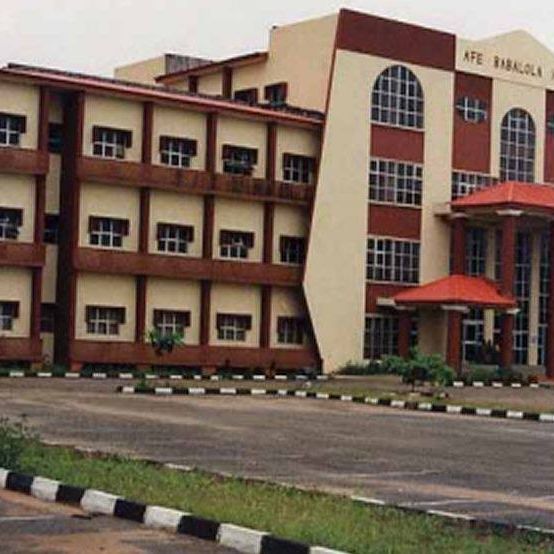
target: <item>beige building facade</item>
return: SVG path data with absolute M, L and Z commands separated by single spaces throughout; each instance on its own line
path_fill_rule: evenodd
M 554 54 L 529 35 L 519 31 L 480 41 L 468 41 L 449 34 L 343 9 L 336 14 L 271 30 L 268 50 L 214 61 L 169 54 L 116 69 L 114 80 L 17 65 L 0 69 L 0 361 L 38 364 L 45 360 L 75 369 L 86 365 L 195 367 L 204 371 L 258 369 L 268 372 L 310 370 L 333 372 L 348 362 L 407 353 L 411 345 L 444 355 L 457 369 L 496 353 L 502 365 L 534 366 L 554 373 L 554 310 L 550 310 L 551 218 L 543 186 L 554 182 Z M 152 331 L 183 336 L 184 344 L 161 358 L 148 341 Z M 474 297 L 479 285 L 494 287 L 501 297 Z M 524 203 L 525 191 L 532 191 L 533 202 Z M 462 292 L 453 286 L 463 276 Z

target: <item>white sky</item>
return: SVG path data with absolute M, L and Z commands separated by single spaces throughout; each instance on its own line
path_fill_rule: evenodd
M 215 59 L 266 48 L 269 28 L 273 25 L 280 25 L 337 11 L 342 6 L 452 32 L 466 38 L 482 38 L 510 30 L 525 29 L 554 51 L 554 0 L 358 0 L 279 0 L 271 2 L 254 0 L 0 0 L 0 63 L 11 61 L 85 72 L 110 75 L 113 67 L 166 52 L 182 53 Z

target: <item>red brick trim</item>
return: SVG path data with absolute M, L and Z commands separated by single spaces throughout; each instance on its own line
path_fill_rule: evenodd
M 544 178 L 545 182 L 554 182 L 554 130 L 547 129 L 546 132 L 544 152 L 545 157 Z M 546 91 L 546 115 L 547 119 L 554 118 L 554 92 L 550 91 Z
M 368 209 L 368 233 L 377 235 L 388 236 L 411 240 L 420 240 L 421 236 L 421 210 L 417 208 L 384 205 L 371 203 Z
M 371 126 L 371 139 L 370 143 L 371 151 L 371 156 L 389 159 L 408 161 L 420 164 L 424 162 L 424 133 L 420 131 L 390 127 L 385 126 L 373 123 Z
M 420 65 L 450 71 L 455 71 L 455 45 L 456 37 L 451 34 L 353 11 L 342 9 L 339 16 L 339 26 L 337 40 L 337 48 Z
M 42 267 L 45 262 L 45 248 L 43 244 L 39 243 L 0 242 L 0 266 L 9 267 Z
M 229 66 L 225 66 L 223 69 L 222 78 L 222 95 L 224 98 L 231 99 L 233 91 L 233 68 Z
M 66 365 L 70 363 L 72 342 L 75 336 L 76 308 L 77 272 L 73 263 L 74 254 L 77 248 L 79 231 L 79 212 L 81 188 L 81 183 L 78 173 L 78 161 L 83 149 L 83 130 L 85 95 L 82 91 L 65 97 L 64 104 L 64 142 L 62 154 L 62 161 L 60 187 L 60 227 L 59 231 L 62 238 L 58 247 L 58 257 L 56 295 L 58 310 L 55 327 L 55 362 Z
M 379 298 L 391 298 L 398 293 L 403 291 L 411 287 L 408 285 L 404 285 L 381 283 L 366 283 L 366 301 L 365 312 L 369 314 L 378 312 L 384 308 L 378 306 L 377 302 Z
M 260 348 L 269 348 L 271 343 L 271 331 L 272 309 L 272 288 L 268 284 L 261 287 L 261 306 L 260 329 Z
M 451 242 L 452 248 L 452 274 L 465 274 L 466 270 L 466 221 L 462 218 L 458 218 L 453 220 L 451 227 L 452 238 Z
M 5 361 L 16 361 L 37 362 L 42 360 L 42 341 L 38 338 L 34 337 L 30 338 L 19 338 L 3 337 L 0 341 L 0 360 Z
M 211 282 L 206 280 L 201 282 L 201 291 L 200 314 L 200 344 L 204 346 L 208 345 L 210 341 L 211 321 Z
M 301 285 L 301 267 L 276 264 L 269 264 L 250 262 L 239 262 L 154 254 L 149 254 L 82 247 L 75 250 L 73 263 L 76 270 L 98 273 L 154 276 L 179 279 L 206 280 L 217 282 L 252 284 L 263 284 L 288 287 Z
M 0 172 L 12 174 L 33 175 L 39 175 L 44 176 L 48 173 L 49 163 L 48 153 L 37 150 L 31 150 L 16 148 L 4 147 L 0 149 Z
M 455 76 L 453 153 L 453 165 L 455 169 L 489 174 L 491 165 L 491 136 L 492 104 L 492 79 L 458 72 Z M 481 123 L 466 122 L 456 109 L 455 104 L 462 96 L 467 96 L 481 100 L 487 104 L 489 113 L 487 120 Z
M 263 263 L 268 264 L 274 263 L 273 262 L 274 227 L 275 211 L 275 205 L 269 202 L 264 204 L 264 215 L 263 238 Z
M 131 364 L 205 366 L 243 368 L 257 368 L 298 369 L 317 366 L 318 362 L 316 355 L 310 349 L 271 349 L 239 347 L 208 346 L 204 345 L 177 347 L 171 354 L 157 356 L 151 346 L 146 343 L 89 341 L 79 340 L 73 342 L 71 346 L 73 363 L 118 364 Z

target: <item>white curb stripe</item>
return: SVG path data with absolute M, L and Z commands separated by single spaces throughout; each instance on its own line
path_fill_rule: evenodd
M 156 387 L 155 390 L 155 394 L 160 395 L 172 395 L 173 393 L 173 389 L 170 387 Z
M 406 402 L 401 400 L 392 400 L 391 403 L 391 407 L 396 408 L 405 408 Z
M 56 502 L 56 496 L 60 483 L 57 481 L 40 477 L 36 477 L 33 481 L 31 488 L 31 495 L 40 500 L 51 502 Z
M 543 414 L 539 414 L 539 421 L 546 422 L 554 422 L 554 414 L 542 413 Z
M 80 378 L 80 374 L 76 372 L 66 372 L 64 376 L 64 378 L 72 379 L 76 379 Z
M 387 506 L 387 502 L 383 500 L 374 498 L 363 497 L 359 496 L 350 496 L 351 500 L 355 502 L 358 502 L 371 505 L 382 506 Z
M 316 393 L 316 399 L 329 399 L 329 394 L 327 393 L 318 393 L 320 392 Z
M 305 398 L 307 397 L 307 392 L 305 391 L 295 391 L 295 395 L 296 397 Z
M 13 370 L 9 372 L 9 376 L 13 378 L 21 378 L 25 376 L 24 372 L 20 371 L 15 371 Z
M 251 389 L 251 394 L 252 396 L 265 395 L 267 391 L 264 389 Z
M 93 379 L 107 379 L 107 374 L 105 373 L 93 373 L 92 376 Z
M 129 394 L 134 394 L 135 392 L 135 387 L 133 386 L 123 386 L 121 390 L 122 390 L 122 393 Z
M 253 378 L 254 381 L 264 381 L 266 380 L 266 376 L 264 375 L 254 375 Z
M 182 517 L 189 514 L 176 510 L 155 506 L 147 506 L 144 517 L 144 524 L 149 527 L 172 530 L 172 531 L 176 531 Z
M 182 380 L 183 378 L 183 376 L 181 375 L 173 374 L 169 376 L 170 380 Z
M 349 554 L 341 551 L 333 550 L 321 547 L 311 547 L 310 550 L 310 554 Z
M 134 377 L 132 373 L 121 373 L 118 375 L 119 379 L 133 379 Z
M 472 383 L 473 387 L 481 388 L 485 386 L 485 382 L 475 381 Z
M 458 388 L 463 388 L 465 385 L 466 384 L 462 381 L 454 381 L 453 383 L 453 387 Z
M 37 377 L 42 378 L 50 378 L 52 377 L 52 373 L 50 372 L 38 372 L 37 375 Z
M 2 468 L 0 468 L 0 488 L 3 489 L 6 487 L 8 472 L 9 471 Z
M 492 410 L 487 408 L 476 408 L 476 415 L 479 416 L 490 416 L 492 412 Z
M 189 395 L 204 395 L 206 391 L 205 390 L 204 388 L 195 388 L 193 387 L 188 389 Z
M 427 411 L 431 411 L 432 409 L 432 404 L 430 403 L 418 403 L 417 408 L 418 410 Z
M 237 393 L 237 389 L 235 388 L 221 388 L 220 390 L 220 394 L 223 395 L 236 395 Z
M 93 489 L 87 489 L 84 494 L 81 500 L 81 506 L 84 511 L 92 513 L 97 513 L 105 515 L 113 515 L 116 502 L 119 497 Z
M 502 382 L 493 382 L 492 385 L 492 387 L 497 388 L 503 388 L 503 386 L 504 386 Z
M 285 381 L 287 380 L 287 375 L 276 375 L 274 380 Z
M 462 411 L 462 406 L 451 405 L 447 405 L 446 411 L 450 414 L 460 414 Z
M 262 532 L 230 524 L 221 524 L 219 529 L 218 538 L 218 542 L 226 547 L 233 548 L 245 554 L 259 554 L 263 537 L 268 534 Z
M 524 414 L 520 411 L 514 411 L 508 410 L 506 414 L 506 417 L 510 419 L 523 419 Z
M 351 395 L 341 395 L 340 400 L 346 402 L 351 402 L 353 398 Z

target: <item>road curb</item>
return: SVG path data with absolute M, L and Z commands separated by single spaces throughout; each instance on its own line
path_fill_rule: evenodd
M 281 389 L 193 387 L 151 387 L 117 386 L 117 392 L 124 394 L 134 394 L 164 396 L 206 396 L 210 395 L 221 396 L 257 396 L 290 397 L 307 399 L 330 400 L 385 407 L 396 409 L 442 414 L 487 417 L 498 419 L 523 420 L 544 423 L 554 423 L 554 414 L 491 408 L 424 402 L 409 401 L 375 397 L 343 395 L 332 393 L 323 393 L 308 391 Z
M 66 485 L 54 480 L 12 471 L 0 468 L 0 488 L 29 495 L 43 501 L 56 502 L 80 507 L 85 512 L 110 516 L 135 522 L 149 527 L 166 530 L 204 540 L 212 541 L 247 554 L 346 554 L 347 553 L 280 538 L 268 533 L 200 517 L 181 511 L 128 500 L 118 496 L 94 489 L 88 489 Z
M 238 374 L 226 375 L 208 375 L 188 374 L 170 373 L 158 374 L 152 373 L 138 374 L 134 371 L 114 373 L 104 372 L 59 372 L 39 371 L 39 372 L 20 370 L 11 370 L 6 372 L 0 372 L 0 379 L 5 378 L 27 378 L 92 379 L 103 380 L 107 379 L 130 380 L 143 378 L 147 380 L 183 380 L 210 381 L 214 382 L 221 381 L 305 381 L 313 380 L 318 381 L 326 381 L 330 379 L 329 375 L 318 375 L 310 376 L 303 374 L 278 374 L 272 377 L 256 374 L 249 376 Z

